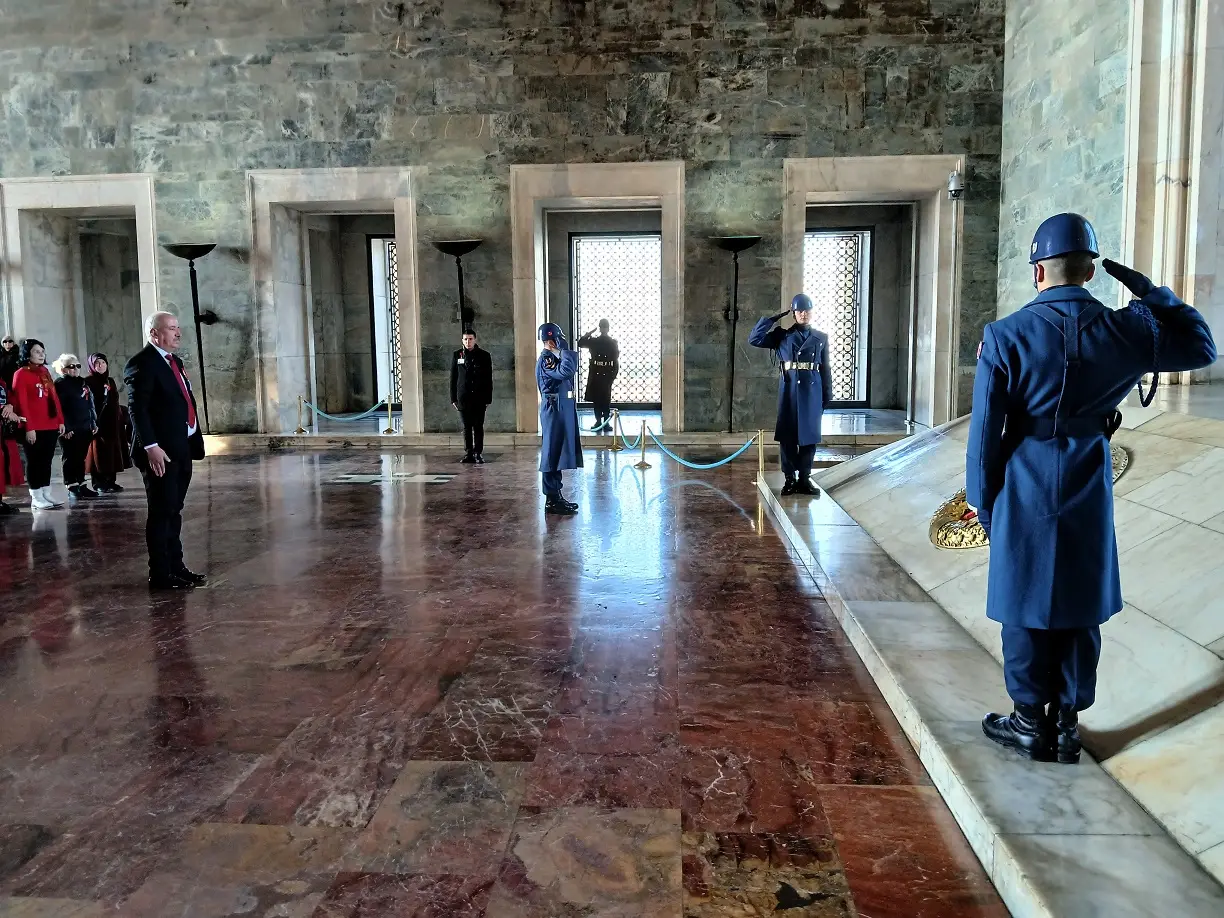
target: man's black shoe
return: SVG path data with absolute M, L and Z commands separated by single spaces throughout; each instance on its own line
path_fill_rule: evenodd
M 8 504 L 0 500 L 0 517 L 15 515 L 19 513 L 19 509 L 14 506 Z
M 1019 707 L 1009 715 L 993 713 L 987 714 L 982 723 L 983 733 L 991 740 L 1032 760 L 1045 762 L 1054 760 L 1053 739 L 1051 735 L 1050 725 L 1040 708 L 1033 711 L 1023 710 Z
M 1056 713 L 1051 710 L 1051 720 L 1056 720 L 1056 749 L 1057 761 L 1062 764 L 1075 764 L 1079 762 L 1082 745 L 1078 729 L 1078 714 L 1074 711 L 1060 710 Z
M 781 490 L 781 496 L 787 496 L 795 493 L 796 487 L 796 481 L 789 477 L 787 477 Z
M 814 485 L 808 477 L 802 477 L 797 482 L 794 489 L 795 493 L 819 497 L 821 493 L 818 487 Z
M 194 588 L 195 584 L 175 576 L 149 577 L 149 586 L 150 590 L 167 591 L 188 590 Z
M 460 462 L 464 464 L 474 464 L 476 461 L 474 454 L 470 453 L 466 453 Z
M 550 513 L 566 515 L 574 515 L 577 511 L 577 505 L 558 497 L 550 497 L 546 498 L 545 509 L 545 513 Z
M 207 582 L 207 576 L 195 573 L 183 567 L 172 576 L 196 586 L 202 585 Z
M 485 460 L 481 454 L 477 453 L 474 458 L 476 464 L 484 464 Z

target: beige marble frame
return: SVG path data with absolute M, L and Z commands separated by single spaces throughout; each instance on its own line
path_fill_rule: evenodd
M 538 431 L 538 392 L 534 374 L 538 351 L 536 332 L 546 313 L 544 213 L 548 210 L 642 208 L 660 208 L 662 215 L 662 429 L 671 432 L 683 431 L 683 384 L 684 194 L 685 181 L 684 162 L 647 162 L 639 163 L 524 165 L 511 166 L 511 200 L 515 352 L 516 427 L 521 433 Z
M 21 214 L 26 211 L 45 212 L 64 217 L 134 216 L 137 227 L 138 279 L 142 315 L 149 315 L 159 309 L 156 218 L 153 176 L 146 174 L 120 174 L 43 178 L 16 178 L 0 180 L 0 286 L 3 290 L 5 327 L 18 337 L 38 330 L 37 323 L 27 312 L 27 286 L 34 283 L 35 262 L 22 252 Z M 79 282 L 75 289 L 78 337 L 83 334 Z M 84 352 L 85 342 L 77 340 L 75 347 Z M 71 255 L 79 266 L 79 251 Z
M 937 426 L 957 416 L 964 406 L 957 405 L 958 340 L 959 336 L 961 239 L 963 206 L 947 197 L 948 175 L 954 171 L 964 172 L 963 157 L 955 155 L 903 155 L 895 156 L 784 159 L 783 258 L 779 310 L 785 310 L 802 285 L 803 242 L 807 207 L 813 204 L 847 204 L 909 201 L 917 205 L 914 301 L 911 307 L 910 347 L 913 355 L 908 389 L 908 412 L 912 420 L 927 426 Z
M 313 311 L 310 305 L 308 248 L 305 244 L 303 215 L 316 213 L 393 213 L 398 256 L 402 406 L 402 434 L 417 434 L 423 430 L 423 410 L 419 300 L 416 247 L 416 205 L 412 169 L 405 167 L 294 170 L 260 170 L 247 172 L 248 199 L 253 224 L 252 272 L 257 308 L 257 401 L 259 430 L 264 433 L 287 433 L 297 425 L 297 397 L 313 393 Z

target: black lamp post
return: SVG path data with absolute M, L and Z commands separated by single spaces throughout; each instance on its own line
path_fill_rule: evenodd
M 187 260 L 189 264 L 190 281 L 199 368 L 199 372 L 205 432 L 210 432 L 201 328 L 202 325 L 212 325 L 219 321 L 218 317 L 211 309 L 201 313 L 199 303 L 197 276 L 194 261 L 210 253 L 216 244 L 167 244 L 162 247 L 172 255 Z
M 734 235 L 726 236 L 712 237 L 711 241 L 721 249 L 731 252 L 733 257 L 733 280 L 730 304 L 724 311 L 724 319 L 730 322 L 729 365 L 727 388 L 727 433 L 733 432 L 733 401 L 735 377 L 735 363 L 737 328 L 739 311 L 738 304 L 739 254 L 759 243 L 762 237 L 754 235 Z
M 476 239 L 460 239 L 458 240 L 437 240 L 433 243 L 436 248 L 443 253 L 454 257 L 456 261 L 459 296 L 459 312 L 458 316 L 461 326 L 461 330 L 466 330 L 471 324 L 474 318 L 473 312 L 466 308 L 462 262 L 462 256 L 468 254 L 482 244 L 482 240 Z

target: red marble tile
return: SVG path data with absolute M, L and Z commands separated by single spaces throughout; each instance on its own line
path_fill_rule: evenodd
M 649 755 L 586 754 L 542 748 L 527 773 L 527 788 L 523 801 L 525 805 L 543 808 L 578 805 L 617 808 L 677 809 L 680 805 L 679 748 L 675 745 L 662 748 Z
M 822 787 L 821 795 L 859 913 L 874 918 L 1005 918 L 1009 915 L 949 811 L 933 788 L 921 787 Z
M 931 783 L 925 769 L 908 743 L 898 743 L 880 723 L 869 704 L 815 702 L 794 707 L 805 771 L 819 784 L 874 784 L 927 785 Z
M 483 918 L 493 880 L 448 876 L 424 876 L 366 873 L 342 873 L 336 878 L 311 918 Z

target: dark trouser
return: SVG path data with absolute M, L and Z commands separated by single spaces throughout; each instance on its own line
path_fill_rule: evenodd
M 186 457 L 167 462 L 164 475 L 159 477 L 150 470 L 142 470 L 148 505 L 148 516 L 146 526 L 146 540 L 149 557 L 150 576 L 157 578 L 169 576 L 184 567 L 181 535 L 183 503 L 192 477 L 192 462 Z
M 465 451 L 469 454 L 479 454 L 483 453 L 484 435 L 484 419 L 487 408 L 486 404 L 470 405 L 460 403 L 460 412 L 464 428 L 464 435 Z
M 1053 703 L 1065 710 L 1083 711 L 1095 701 L 1096 672 L 1100 654 L 1101 640 L 1099 627 L 1043 630 L 1003 625 L 1002 630 L 1005 680 L 1007 691 L 1015 704 L 1041 707 Z
M 71 437 L 61 437 L 62 461 L 63 476 L 65 485 L 72 486 L 84 484 L 85 480 L 85 461 L 92 438 L 92 434 L 87 430 L 78 430 L 73 432 Z
M 592 404 L 594 415 L 594 420 L 598 424 L 611 418 L 611 400 L 610 395 L 607 398 L 593 399 Z
M 542 490 L 545 495 L 551 497 L 559 497 L 562 492 L 563 483 L 562 472 L 558 471 L 541 473 L 542 485 Z
M 816 449 L 816 445 L 806 445 L 802 446 L 792 443 L 780 442 L 781 464 L 782 470 L 789 479 L 793 477 L 806 478 L 810 476 Z
M 27 473 L 28 487 L 33 490 L 49 486 L 51 482 L 51 471 L 55 449 L 59 436 L 56 430 L 36 431 L 36 441 L 32 444 L 26 441 L 23 434 L 23 445 L 27 463 Z
M 612 380 L 601 378 L 593 378 L 588 385 L 586 394 L 591 402 L 596 425 L 611 418 L 611 398 Z

